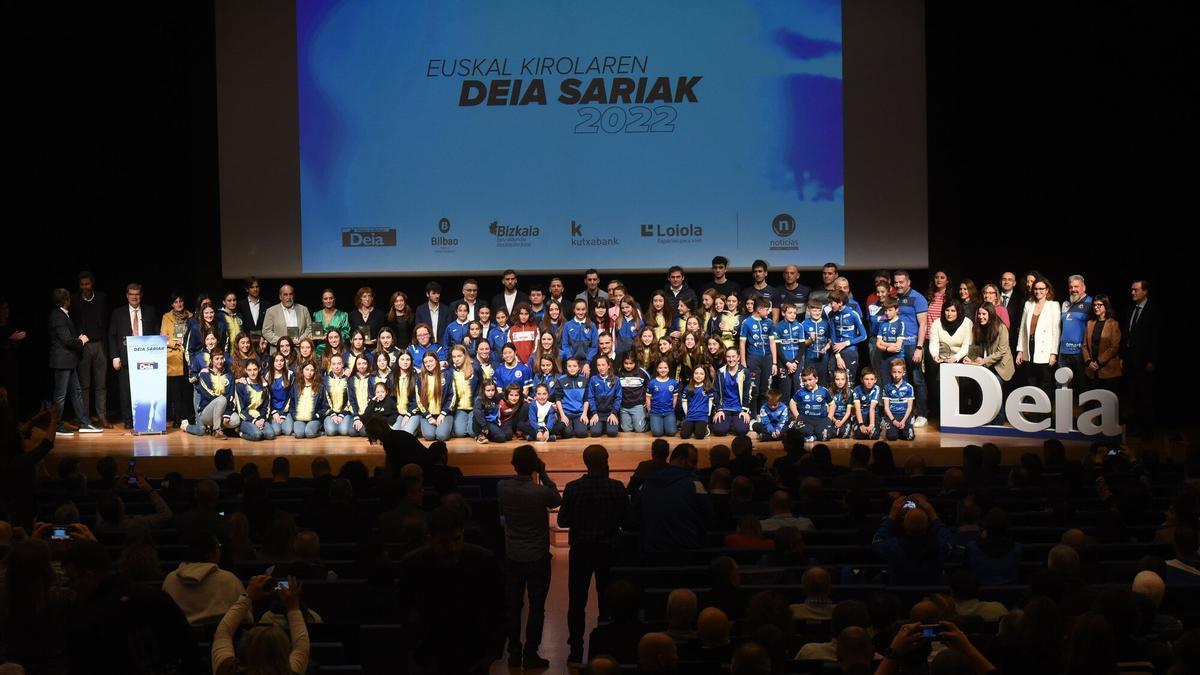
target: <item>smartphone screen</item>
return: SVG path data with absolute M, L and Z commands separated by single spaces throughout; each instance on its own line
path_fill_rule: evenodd
M 286 579 L 281 579 L 277 581 L 275 586 L 275 590 L 282 590 L 280 589 L 286 590 L 290 588 L 289 583 Z
M 908 500 L 904 502 L 903 509 L 912 509 L 918 507 L 914 500 Z
M 56 527 L 52 530 L 51 540 L 66 540 L 71 539 L 67 532 L 66 528 Z

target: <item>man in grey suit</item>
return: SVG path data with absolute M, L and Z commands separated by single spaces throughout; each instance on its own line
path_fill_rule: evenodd
M 304 305 L 296 303 L 294 299 L 294 288 L 288 284 L 284 284 L 280 290 L 280 303 L 267 309 L 263 324 L 263 334 L 271 345 L 272 353 L 276 350 L 280 337 L 289 336 L 294 342 L 311 335 L 312 329 L 311 313 Z
M 69 314 L 71 302 L 70 294 L 64 287 L 53 290 L 52 297 L 55 307 L 49 318 L 49 365 L 54 377 L 54 400 L 61 410 L 69 392 L 71 398 L 71 402 L 79 421 L 79 431 L 83 433 L 98 433 L 102 430 L 92 425 L 87 410 L 84 406 L 79 379 L 76 371 L 83 348 L 89 340 L 87 335 L 77 330 Z M 56 431 L 57 435 L 73 435 L 60 421 Z

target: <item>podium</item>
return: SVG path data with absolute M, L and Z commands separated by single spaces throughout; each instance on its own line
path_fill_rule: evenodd
M 161 434 L 166 432 L 167 352 L 167 337 L 159 335 L 127 336 L 126 344 L 129 361 L 127 365 L 130 383 L 130 392 L 134 434 Z

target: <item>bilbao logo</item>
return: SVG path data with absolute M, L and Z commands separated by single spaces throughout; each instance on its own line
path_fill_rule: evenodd
M 449 219 L 443 216 L 438 223 L 438 228 L 439 232 L 445 234 L 449 232 L 451 228 L 451 223 Z
M 452 226 L 449 217 L 441 217 L 437 223 L 437 230 L 440 234 L 431 237 L 430 241 L 436 252 L 444 253 L 453 251 L 458 246 L 459 242 L 457 238 L 446 236 L 450 231 Z

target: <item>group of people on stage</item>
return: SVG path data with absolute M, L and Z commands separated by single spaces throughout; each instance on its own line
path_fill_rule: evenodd
M 756 433 L 764 440 L 780 439 L 788 427 L 800 427 L 808 438 L 912 439 L 930 414 L 927 386 L 936 384 L 939 365 L 958 362 L 989 369 L 1007 386 L 1020 368 L 1023 380 L 1053 393 L 1055 364 L 1073 369 L 1075 388 L 1115 388 L 1124 368 L 1152 374 L 1156 343 L 1146 281 L 1132 283 L 1133 316 L 1122 325 L 1107 295 L 1089 296 L 1083 276 L 1069 277 L 1067 302 L 1058 303 L 1051 281 L 1035 271 L 1025 274 L 1023 289 L 1010 271 L 979 289 L 969 278 L 952 287 L 947 273 L 935 270 L 927 293 L 916 292 L 906 270 L 876 272 L 872 292 L 860 302 L 832 262 L 822 269 L 822 286 L 812 289 L 799 283 L 799 268 L 788 265 L 778 288 L 767 284 L 768 264 L 753 262 L 753 282 L 744 289 L 726 276 L 728 261 L 719 255 L 712 262 L 713 278 L 697 292 L 687 286 L 682 268 L 669 268 L 666 285 L 641 304 L 615 279 L 602 288 L 597 270 L 584 273 L 585 290 L 568 299 L 561 278 L 521 291 L 514 271 L 503 272 L 501 292 L 485 303 L 474 278 L 464 281 L 461 299 L 445 304 L 438 281 L 425 285 L 425 302 L 415 307 L 397 290 L 381 308 L 371 288 L 359 288 L 349 312 L 338 308 L 334 291 L 326 289 L 314 311 L 296 302 L 292 285 L 281 286 L 278 303 L 266 308 L 257 279 L 247 279 L 244 298 L 231 291 L 218 298 L 202 294 L 189 312 L 185 298 L 175 293 L 156 331 L 168 337 L 168 397 L 172 420 L 189 433 L 237 435 L 248 440 L 366 434 L 367 421 L 376 417 L 428 440 L 471 437 L 482 443 L 521 438 L 540 441 L 635 432 L 686 438 Z M 68 357 L 86 352 L 90 330 L 97 330 L 91 274 L 83 273 L 77 296 L 56 289 L 51 368 L 55 370 L 55 399 L 62 403 L 70 392 L 83 427 L 89 420 L 75 368 L 94 382 L 97 372 Z M 126 336 L 146 333 L 154 311 L 140 304 L 140 286 L 129 284 L 126 306 L 112 312 L 107 345 L 119 372 Z M 127 376 L 123 375 L 123 413 L 129 423 Z

